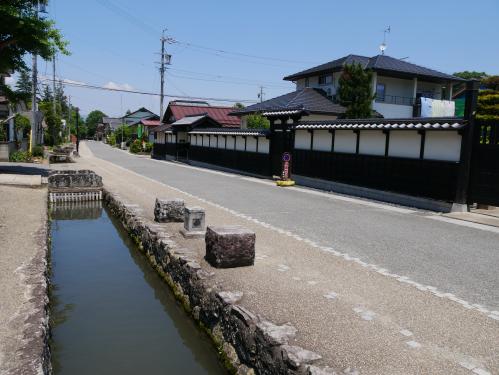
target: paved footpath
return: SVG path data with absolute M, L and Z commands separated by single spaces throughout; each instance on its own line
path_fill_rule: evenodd
M 257 259 L 254 267 L 215 271 L 215 279 L 227 289 L 244 291 L 243 305 L 277 323 L 289 322 L 298 328 L 297 344 L 323 355 L 322 363 L 338 370 L 355 369 L 362 374 L 488 374 L 499 373 L 499 279 L 497 268 L 499 261 L 499 234 L 496 228 L 456 221 L 434 214 L 298 188 L 280 189 L 265 181 L 137 157 L 99 143 L 82 143 L 80 164 L 102 175 L 106 186 L 131 202 L 139 204 L 151 218 L 155 196 L 184 198 L 188 204 L 206 207 L 208 225 L 241 224 L 257 233 Z M 202 240 L 191 240 L 185 245 L 198 248 L 199 260 L 205 268 Z
M 43 364 L 45 323 L 46 287 L 45 273 L 46 269 L 45 256 L 47 208 L 47 188 L 30 188 L 14 186 L 0 186 L 0 374 L 29 374 L 42 373 Z

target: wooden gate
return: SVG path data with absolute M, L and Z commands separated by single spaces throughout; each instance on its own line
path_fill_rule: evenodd
M 472 165 L 470 187 L 470 203 L 477 203 L 487 205 L 499 206 L 499 121 L 479 121 L 478 119 L 475 123 L 474 143 L 472 157 Z
M 270 148 L 271 172 L 273 176 L 280 176 L 282 171 L 282 156 L 284 152 L 292 153 L 294 142 L 294 132 L 285 124 L 284 126 L 276 125 L 271 129 Z

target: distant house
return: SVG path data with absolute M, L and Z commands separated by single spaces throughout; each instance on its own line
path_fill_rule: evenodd
M 178 100 L 170 102 L 162 118 L 162 123 L 167 124 L 171 124 L 187 116 L 206 114 L 219 123 L 223 127 L 231 127 L 238 128 L 240 125 L 240 121 L 235 117 L 229 115 L 234 109 L 233 107 L 215 106 L 211 106 L 209 103 L 201 101 L 191 101 Z
M 372 108 L 386 118 L 403 118 L 412 117 L 415 100 L 418 94 L 427 98 L 452 100 L 452 85 L 465 80 L 461 78 L 384 55 L 369 57 L 350 54 L 341 58 L 286 76 L 284 80 L 295 82 L 297 92 L 307 88 L 314 88 L 323 90 L 326 96 L 333 101 L 337 101 L 337 92 L 339 85 L 339 79 L 346 64 L 358 63 L 365 69 L 373 70 L 372 87 L 375 98 L 372 104 Z
M 324 91 L 318 88 L 310 88 L 306 87 L 284 95 L 271 99 L 240 109 L 231 111 L 231 115 L 236 116 L 241 118 L 241 127 L 246 128 L 247 116 L 251 114 L 260 113 L 265 116 L 270 114 L 277 115 L 281 114 L 299 117 L 305 116 L 311 120 L 332 120 L 342 116 L 345 112 L 346 108 L 334 102 L 327 97 Z
M 107 135 L 114 131 L 123 123 L 121 118 L 103 117 L 101 121 L 102 122 L 97 125 L 95 136 L 96 136 L 96 140 L 100 141 L 104 140 Z
M 141 137 L 143 133 L 147 131 L 145 126 L 140 121 L 145 120 L 159 121 L 160 117 L 156 114 L 143 107 L 131 113 L 126 115 L 122 118 L 122 122 L 130 128 L 131 128 L 133 138 Z
M 154 129 L 154 138 L 156 143 L 184 143 L 188 141 L 187 132 L 195 128 L 240 128 L 240 120 L 236 117 L 228 115 L 235 110 L 233 107 L 212 106 L 209 103 L 201 101 L 188 101 L 178 100 L 170 102 L 162 118 L 162 125 Z

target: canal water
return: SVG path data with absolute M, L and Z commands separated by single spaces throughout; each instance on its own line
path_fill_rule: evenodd
M 52 361 L 55 374 L 214 374 L 226 373 L 218 362 L 216 352 L 206 337 L 185 314 L 172 295 L 168 287 L 152 269 L 121 227 L 97 201 L 70 206 L 56 206 L 51 209 L 51 234 L 52 238 L 51 253 L 52 273 L 51 277 Z

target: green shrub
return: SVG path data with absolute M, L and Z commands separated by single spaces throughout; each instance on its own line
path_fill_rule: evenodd
M 39 145 L 35 145 L 37 146 L 33 146 L 32 151 L 32 156 L 37 157 L 43 157 L 44 155 L 44 151 L 43 146 Z
M 141 142 L 140 140 L 135 140 L 131 143 L 130 148 L 130 152 L 133 153 L 138 153 L 142 151 L 142 147 Z
M 144 152 L 151 152 L 152 150 L 153 144 L 150 142 L 145 142 L 144 148 Z
M 11 154 L 10 153 L 9 160 L 12 162 L 27 162 L 31 161 L 31 154 L 27 151 L 17 151 Z
M 116 137 L 114 133 L 111 133 L 108 137 L 108 144 L 112 146 L 115 146 L 116 144 Z

